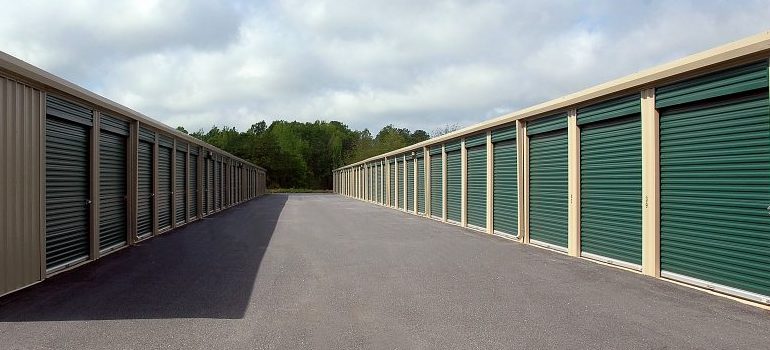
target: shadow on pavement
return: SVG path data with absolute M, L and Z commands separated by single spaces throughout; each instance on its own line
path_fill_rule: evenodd
M 237 319 L 243 317 L 248 306 L 258 270 L 288 196 L 284 195 L 268 195 L 215 214 L 176 230 L 148 240 L 77 269 L 52 277 L 39 284 L 0 299 L 0 322 L 137 319 L 202 318 Z

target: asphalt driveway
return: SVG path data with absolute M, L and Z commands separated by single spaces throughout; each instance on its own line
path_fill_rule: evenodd
M 334 195 L 268 195 L 121 251 L 75 271 L 61 274 L 22 291 L 0 299 L 0 349 L 388 349 L 486 349 L 535 348 L 607 349 L 770 348 L 770 312 L 685 287 L 387 209 Z

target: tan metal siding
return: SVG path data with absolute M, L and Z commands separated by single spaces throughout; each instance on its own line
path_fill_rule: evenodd
M 0 161 L 3 165 L 0 169 L 0 296 L 36 282 L 41 279 L 41 171 L 41 92 L 35 89 L 10 79 L 0 77 Z

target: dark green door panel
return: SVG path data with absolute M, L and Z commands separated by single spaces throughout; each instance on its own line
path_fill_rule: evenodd
M 720 102 L 700 103 L 681 108 L 662 110 L 660 121 L 660 187 L 661 191 L 660 256 L 662 270 L 766 296 L 770 295 L 770 216 L 767 209 L 770 202 L 770 110 L 767 91 L 748 97 L 727 99 Z
M 46 122 L 45 148 L 46 184 L 45 258 L 47 270 L 88 258 L 90 250 L 89 227 L 90 192 L 89 159 L 89 127 L 48 115 Z
M 176 150 L 175 187 L 174 191 L 175 205 L 175 221 L 178 225 L 186 221 L 187 206 L 186 179 L 186 158 L 187 152 Z
M 431 188 L 430 190 L 431 216 L 436 217 L 443 217 L 443 162 L 441 153 L 431 155 L 430 162 L 430 180 Z
M 493 154 L 494 158 L 493 165 L 493 222 L 494 230 L 500 232 L 513 235 L 517 235 L 518 225 L 518 198 L 517 175 L 517 148 L 516 139 L 499 142 L 495 143 Z
M 461 150 L 451 151 L 446 153 L 447 159 L 447 219 L 456 222 L 461 222 L 461 195 L 462 189 L 461 166 Z
M 153 184 L 154 171 L 153 162 L 153 154 L 154 144 L 144 141 L 140 141 L 138 145 L 138 194 L 137 203 L 138 207 L 137 218 L 137 236 L 145 236 L 153 233 L 153 224 L 155 215 L 153 195 L 154 191 Z
M 408 160 L 406 163 L 406 179 L 407 184 L 405 189 L 406 195 L 406 207 L 408 211 L 414 211 L 414 160 Z
M 581 126 L 580 152 L 581 164 L 581 251 L 598 255 L 641 266 L 642 243 L 641 226 L 642 217 L 641 122 L 639 114 L 634 116 L 597 122 Z
M 172 148 L 161 146 L 158 149 L 158 187 L 157 200 L 158 210 L 159 230 L 168 229 L 172 224 L 172 215 L 171 211 L 173 186 L 172 188 L 172 174 L 171 170 L 173 166 L 172 159 Z
M 656 108 L 663 108 L 724 96 L 732 95 L 757 90 L 767 90 L 769 81 L 768 76 L 768 60 L 763 61 L 743 66 L 712 73 L 702 76 L 669 85 L 656 88 Z
M 199 156 L 194 154 L 190 155 L 189 169 L 189 173 L 188 186 L 190 190 L 190 195 L 188 208 L 189 208 L 188 216 L 192 219 L 198 216 L 198 200 L 199 196 L 198 185 L 198 166 Z
M 214 164 L 214 197 L 215 195 L 214 205 L 216 206 L 215 210 L 222 210 L 222 197 L 224 194 L 224 177 L 223 179 L 224 171 L 222 168 L 222 160 L 217 160 Z
M 530 206 L 529 215 L 531 239 L 561 247 L 567 248 L 568 224 L 568 142 L 566 129 L 563 129 L 530 136 L 530 187 L 529 198 Z
M 127 194 L 128 189 L 127 176 L 127 137 L 102 130 L 99 139 L 99 165 L 100 171 L 99 200 L 99 242 L 100 250 L 127 244 Z
M 425 161 L 422 156 L 417 159 L 417 186 L 418 190 L 417 195 L 417 212 L 424 214 L 425 212 Z
M 403 209 L 406 198 L 405 197 L 404 173 L 404 165 L 403 158 L 399 156 L 399 160 L 397 164 L 397 175 L 398 197 L 398 201 L 397 206 L 399 209 Z
M 396 207 L 395 196 L 395 182 L 396 166 L 395 162 L 390 162 L 389 169 L 389 198 L 388 205 L 392 207 Z
M 206 205 L 205 210 L 207 214 L 213 213 L 214 204 L 214 162 L 211 158 L 207 158 L 206 161 L 207 168 L 206 171 Z
M 486 214 L 487 188 L 486 184 L 487 180 L 487 158 L 486 145 L 467 148 L 467 224 L 482 228 L 486 228 Z

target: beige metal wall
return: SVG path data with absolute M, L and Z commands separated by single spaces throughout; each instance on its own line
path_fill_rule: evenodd
M 0 163 L 0 258 L 0 296 L 33 284 L 49 276 L 95 260 L 105 255 L 136 243 L 140 239 L 136 236 L 137 204 L 137 159 L 139 126 L 153 130 L 156 135 L 163 135 L 173 140 L 174 144 L 188 144 L 179 151 L 186 152 L 184 188 L 190 196 L 189 146 L 201 146 L 198 162 L 198 213 L 189 214 L 189 196 L 183 204 L 172 195 L 170 212 L 173 228 L 182 226 L 204 215 L 202 204 L 203 162 L 205 151 L 211 151 L 217 157 L 225 159 L 221 182 L 222 210 L 265 193 L 265 170 L 138 113 L 0 52 Z M 94 110 L 94 124 L 90 131 L 91 145 L 89 152 L 90 159 L 91 197 L 89 238 L 91 247 L 88 259 L 45 271 L 45 146 L 46 94 L 52 94 Z M 99 160 L 100 116 L 103 112 L 129 123 L 127 165 L 128 195 L 126 209 L 127 246 L 99 250 L 99 189 L 100 175 Z M 176 165 L 177 147 L 173 146 L 171 173 L 171 193 L 177 189 Z M 153 167 L 157 194 L 158 158 L 156 137 Z M 185 205 L 184 219 L 177 220 L 175 207 Z M 157 235 L 158 209 L 156 196 L 153 235 Z M 246 185 L 251 181 L 254 189 L 247 195 L 239 197 L 239 192 L 246 193 Z M 235 176 L 247 173 L 251 176 Z
M 0 232 L 0 295 L 23 287 L 41 280 L 42 213 L 41 176 L 41 120 L 43 95 L 40 90 L 11 79 L 0 77 L 0 165 Z

